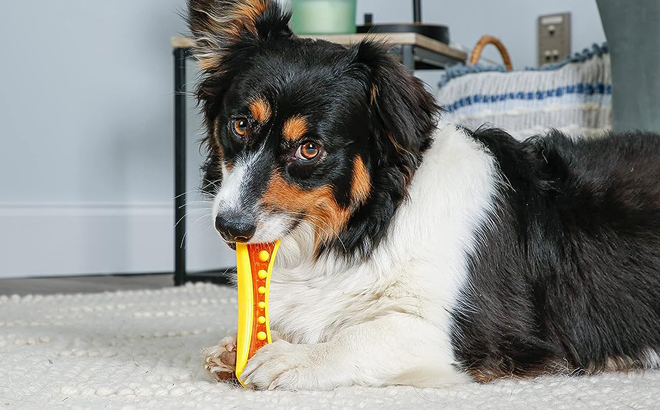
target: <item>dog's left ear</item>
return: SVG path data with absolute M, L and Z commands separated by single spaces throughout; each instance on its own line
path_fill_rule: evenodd
M 426 89 L 422 81 L 407 71 L 402 64 L 395 60 L 384 45 L 368 41 L 364 41 L 356 46 L 353 62 L 358 65 L 367 82 L 365 91 L 370 107 L 372 127 L 376 141 L 382 153 L 381 158 L 386 158 L 389 163 L 400 171 L 406 184 L 410 182 L 413 174 L 420 162 L 424 151 L 430 146 L 432 134 L 436 127 L 439 110 L 434 97 Z
M 233 47 L 242 43 L 246 45 L 253 44 L 260 40 L 265 40 L 279 36 L 291 36 L 292 33 L 288 26 L 290 15 L 282 11 L 276 0 L 188 0 L 188 24 L 196 44 L 193 52 L 199 62 L 202 71 L 209 72 L 220 68 L 223 58 Z

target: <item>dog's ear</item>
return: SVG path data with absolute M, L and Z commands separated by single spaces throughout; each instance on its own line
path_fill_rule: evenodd
M 368 41 L 364 41 L 356 46 L 354 61 L 365 71 L 368 84 L 365 96 L 369 101 L 372 125 L 377 143 L 383 154 L 390 164 L 400 169 L 407 185 L 421 160 L 423 152 L 430 146 L 433 131 L 437 125 L 438 107 L 433 96 L 427 91 L 422 81 L 410 73 L 388 53 L 384 45 Z
M 282 11 L 276 0 L 188 0 L 188 24 L 196 45 L 193 50 L 202 70 L 206 72 L 212 71 L 221 67 L 223 57 L 230 51 L 232 47 L 240 43 L 252 44 L 256 41 L 269 39 L 278 36 L 291 36 L 292 33 L 288 26 L 290 15 Z

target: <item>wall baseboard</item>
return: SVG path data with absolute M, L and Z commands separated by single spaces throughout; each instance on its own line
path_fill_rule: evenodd
M 144 273 L 173 271 L 174 261 L 174 215 L 173 206 L 169 204 L 0 204 L 0 278 L 42 276 Z M 190 207 L 188 211 L 186 244 L 188 269 L 192 271 L 222 268 L 236 265 L 234 252 L 220 241 L 212 227 L 208 210 Z

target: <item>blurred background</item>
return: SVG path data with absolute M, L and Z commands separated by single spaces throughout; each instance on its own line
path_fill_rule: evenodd
M 174 158 L 173 145 L 174 111 L 174 75 L 171 37 L 186 35 L 187 30 L 181 15 L 185 9 L 185 0 L 115 0 L 106 2 L 77 0 L 1 2 L 0 7 L 0 47 L 2 51 L 0 105 L 0 278 L 111 274 L 165 273 L 174 271 Z M 515 68 L 539 67 L 539 16 L 557 13 L 570 13 L 572 53 L 607 41 L 596 1 L 467 0 L 458 2 L 423 0 L 423 22 L 449 26 L 451 46 L 468 54 L 484 33 L 495 36 L 505 45 Z M 187 252 L 189 269 L 200 270 L 233 266 L 234 254 L 214 235 L 207 204 L 193 191 L 188 196 Z M 357 0 L 355 23 L 363 25 L 365 13 L 371 13 L 375 22 L 411 22 L 414 18 L 410 0 Z M 199 187 L 199 139 L 202 131 L 193 98 L 188 98 L 187 144 L 188 190 Z M 441 70 L 416 71 L 437 95 Z M 480 63 L 499 65 L 503 59 L 495 49 L 486 48 Z M 197 73 L 193 60 L 188 62 L 186 79 L 189 91 L 193 89 Z

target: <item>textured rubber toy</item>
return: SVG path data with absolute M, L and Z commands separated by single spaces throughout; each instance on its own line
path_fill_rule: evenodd
M 236 375 L 239 380 L 248 361 L 256 352 L 260 348 L 267 344 L 272 342 L 269 324 L 268 303 L 270 280 L 274 262 L 279 245 L 279 241 L 274 243 L 260 244 L 236 244 L 237 258 L 238 316 L 238 323 L 236 347 Z

